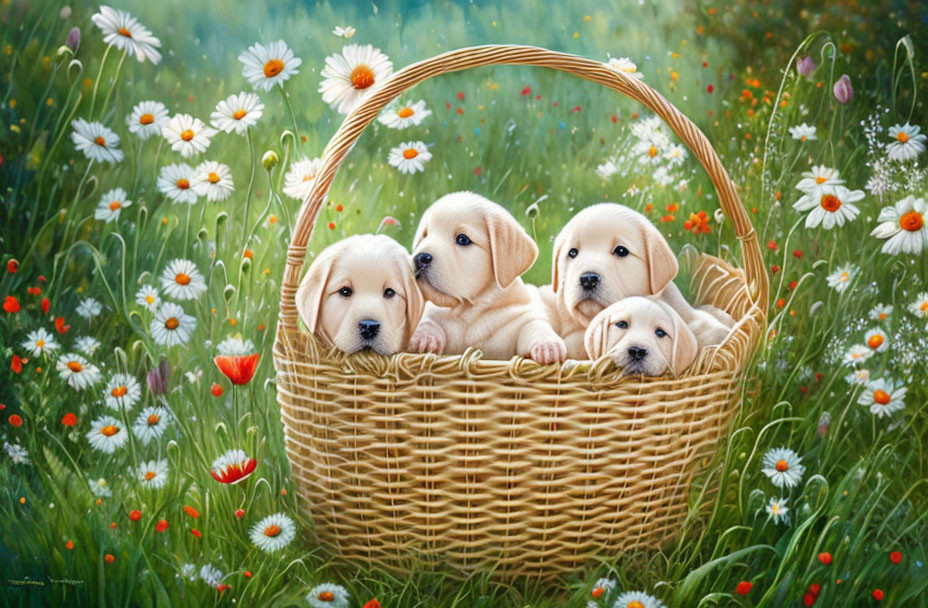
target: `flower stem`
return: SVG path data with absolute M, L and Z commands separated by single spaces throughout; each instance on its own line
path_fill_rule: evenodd
M 116 69 L 113 79 L 113 81 L 108 91 L 101 108 L 101 118 L 105 117 L 107 105 L 108 105 L 113 92 L 116 87 L 121 70 L 123 64 L 127 54 L 127 50 L 124 50 Z
M 92 117 L 95 105 L 99 83 L 102 76 L 102 72 L 106 62 L 107 58 L 112 46 L 108 45 L 101 60 L 96 80 L 95 78 L 91 102 L 91 107 L 88 116 Z
M 295 115 L 290 98 L 289 94 L 285 91 L 283 87 L 279 87 L 282 95 L 289 110 L 293 123 L 294 131 L 296 135 L 295 139 L 300 150 L 302 153 L 302 138 L 301 138 Z
M 247 231 L 248 217 L 254 178 L 256 169 L 255 166 L 256 162 L 254 148 L 254 144 L 251 135 L 250 127 L 246 132 L 246 137 L 248 141 L 251 160 L 251 172 L 245 198 L 244 212 L 242 224 L 241 238 L 242 248 L 247 247 L 247 242 L 245 239 Z

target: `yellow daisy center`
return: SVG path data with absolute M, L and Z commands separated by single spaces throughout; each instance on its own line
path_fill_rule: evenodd
M 876 349 L 880 347 L 884 342 L 884 337 L 879 334 L 873 334 L 867 341 L 868 346 L 872 349 Z
M 165 321 L 164 325 L 166 329 L 171 330 L 175 330 L 179 325 L 179 320 L 175 317 L 171 317 Z
M 154 117 L 151 113 L 146 113 L 141 115 L 139 119 L 140 124 L 144 125 L 148 125 L 154 123 Z
M 849 274 L 846 270 L 840 274 L 839 279 L 840 282 L 845 282 L 849 280 Z
M 277 75 L 282 72 L 284 68 L 284 64 L 282 60 L 274 58 L 268 61 L 265 65 L 263 69 L 264 73 L 267 78 L 271 78 Z
M 819 185 L 827 181 L 827 178 L 823 176 L 817 176 L 815 179 L 816 184 L 820 184 Z
M 43 339 L 39 339 L 36 343 L 36 345 L 38 348 L 42 348 L 45 346 L 45 342 Z
M 115 387 L 111 392 L 111 395 L 116 398 L 122 397 L 127 394 L 127 387 L 123 385 Z
M 777 461 L 775 466 L 776 470 L 780 472 L 784 472 L 788 470 L 788 464 L 785 459 L 781 459 Z
M 156 414 L 151 414 L 147 419 L 147 423 L 149 426 L 153 426 L 157 425 L 160 421 L 160 417 Z
M 235 111 L 232 117 L 236 120 L 240 120 L 244 117 L 245 117 L 247 113 L 244 109 L 240 109 L 236 111 Z
M 657 147 L 652 145 L 649 149 L 648 152 L 649 157 L 653 158 L 657 155 L 658 151 Z
M 186 179 L 182 178 L 177 180 L 176 185 L 179 189 L 184 190 L 188 189 L 190 186 L 189 181 Z
M 191 281 L 191 277 L 184 273 L 177 273 L 175 277 L 175 282 L 180 285 L 184 286 L 188 285 Z
M 360 90 L 368 88 L 374 84 L 375 80 L 374 75 L 371 69 L 365 65 L 361 64 L 354 68 L 351 73 L 350 78 L 351 83 L 354 88 Z
M 414 111 L 409 107 L 403 107 L 398 110 L 397 113 L 398 116 L 403 119 L 407 118 L 413 115 Z
M 899 224 L 902 229 L 911 232 L 916 232 L 920 230 L 924 227 L 924 217 L 917 211 L 913 210 L 904 214 L 899 220 Z
M 207 179 L 211 184 L 215 184 L 219 182 L 220 178 L 218 174 L 214 172 L 210 172 L 208 175 Z
M 195 135 L 193 130 L 189 129 L 187 129 L 182 132 L 181 132 L 180 136 L 183 141 L 189 141 L 193 139 Z
M 153 305 L 155 300 L 154 296 L 148 294 L 145 298 L 146 303 L 150 305 Z
M 102 435 L 107 436 L 105 437 L 110 437 L 118 433 L 119 430 L 117 426 L 113 425 L 107 425 L 102 427 L 100 431 Z
M 822 196 L 820 203 L 822 208 L 830 212 L 836 212 L 840 208 L 842 204 L 839 198 L 832 194 L 826 194 Z
M 808 141 L 807 140 L 807 135 L 802 135 L 800 138 L 802 142 Z
M 411 159 L 415 158 L 419 154 L 417 150 L 411 148 L 403 151 L 403 157 L 406 159 Z
M 69 370 L 75 373 L 79 373 L 84 369 L 81 363 L 77 361 L 71 361 L 66 364 Z
M 926 301 L 922 303 L 920 307 L 920 310 L 924 312 L 928 312 L 928 301 Z
M 644 605 L 640 602 L 636 600 L 633 601 L 627 604 L 627 608 L 644 608 Z
M 873 397 L 875 402 L 881 405 L 886 405 L 890 403 L 891 399 L 891 395 L 885 391 L 879 389 L 874 392 Z
M 897 135 L 896 137 L 899 142 L 903 144 L 907 143 L 909 139 L 909 135 L 905 132 L 904 131 L 900 131 Z
M 280 534 L 281 530 L 280 526 L 275 525 L 271 525 L 266 527 L 264 531 L 265 536 L 271 537 L 275 537 Z
M 113 201 L 108 204 L 110 211 L 116 211 L 120 209 L 122 205 L 121 202 L 117 201 Z

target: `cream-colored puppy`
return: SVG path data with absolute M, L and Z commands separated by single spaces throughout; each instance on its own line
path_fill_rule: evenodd
M 444 195 L 426 211 L 418 226 L 413 246 L 413 259 L 417 280 L 428 303 L 424 315 L 409 344 L 410 351 L 459 354 L 469 347 L 480 348 L 486 358 L 506 360 L 516 355 L 527 355 L 542 364 L 564 361 L 567 350 L 563 341 L 552 328 L 543 310 L 520 276 L 532 266 L 538 254 L 537 246 L 512 215 L 500 206 L 477 194 L 465 191 Z
M 389 355 L 403 350 L 416 327 L 424 309 L 424 300 L 415 279 L 411 261 L 405 248 L 388 236 L 367 234 L 349 237 L 326 248 L 317 257 L 305 275 L 297 292 L 296 303 L 300 317 L 308 329 L 325 342 L 347 353 L 368 349 L 383 355 Z
M 669 371 L 678 376 L 693 364 L 698 353 L 696 337 L 683 320 L 669 305 L 655 297 L 628 297 L 609 306 L 594 317 L 585 333 L 585 346 L 588 356 L 593 360 L 605 355 L 611 356 L 617 367 L 621 367 L 626 374 L 642 374 L 648 376 L 659 376 Z

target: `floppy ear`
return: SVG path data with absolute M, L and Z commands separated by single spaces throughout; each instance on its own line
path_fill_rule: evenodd
M 677 375 L 681 374 L 692 365 L 698 355 L 699 349 L 694 333 L 678 314 L 668 308 L 673 320 L 673 342 L 671 350 L 671 358 L 670 365 L 674 374 Z
M 650 295 L 659 294 L 676 276 L 679 268 L 677 259 L 663 235 L 645 218 L 641 218 L 641 229 L 649 275 Z
M 405 349 L 418 325 L 424 310 L 425 302 L 419 286 L 416 281 L 412 265 L 410 260 L 406 260 L 401 272 L 403 277 L 403 289 L 405 296 L 405 316 L 404 339 L 401 349 Z
M 336 256 L 332 247 L 322 251 L 310 267 L 301 282 L 296 295 L 297 308 L 301 319 L 311 333 L 316 333 L 320 318 L 321 305 L 326 291 L 326 287 Z
M 561 258 L 563 249 L 567 240 L 566 229 L 562 229 L 556 238 L 552 255 L 552 278 L 551 287 L 553 292 L 557 293 L 559 286 L 559 265 Z
M 414 251 L 424 237 L 428 223 L 429 213 L 428 209 L 424 214 L 423 214 L 417 227 L 413 241 L 411 250 Z
M 485 215 L 490 247 L 490 252 L 495 278 L 498 285 L 503 288 L 507 287 L 517 278 L 531 267 L 538 255 L 538 250 L 537 246 L 528 234 L 509 213 L 503 211 L 497 212 L 493 211 Z
M 587 355 L 592 360 L 597 359 L 606 353 L 608 348 L 607 339 L 611 316 L 604 311 L 595 317 L 587 328 L 584 334 L 584 344 Z

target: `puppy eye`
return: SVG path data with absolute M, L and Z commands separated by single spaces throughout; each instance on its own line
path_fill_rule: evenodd
M 628 327 L 628 322 L 623 320 L 615 323 L 615 326 L 620 329 L 627 329 Z
M 578 254 L 578 250 L 575 248 L 571 248 L 568 252 L 568 254 L 567 254 L 569 258 L 575 258 Z
M 473 242 L 465 234 L 461 233 L 456 236 L 455 241 L 456 245 L 465 246 L 469 245 Z
M 655 335 L 659 338 L 663 338 L 667 336 L 667 333 L 661 328 L 657 328 L 655 331 Z
M 618 256 L 620 257 L 624 257 L 628 255 L 629 254 L 629 250 L 625 247 L 621 245 L 619 245 L 614 249 L 613 253 Z
M 396 293 L 392 288 L 386 288 L 383 293 L 383 297 L 388 299 L 393 297 L 397 294 Z
M 346 297 L 346 298 L 351 296 L 353 292 L 351 288 L 346 286 L 338 290 L 338 292 L 341 296 Z

